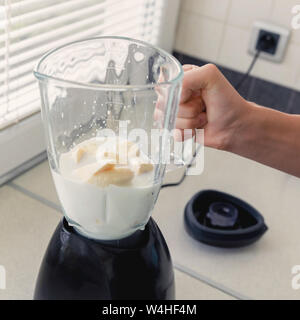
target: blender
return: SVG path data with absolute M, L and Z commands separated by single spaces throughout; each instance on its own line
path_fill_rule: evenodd
M 42 118 L 45 131 L 49 164 L 64 216 L 52 236 L 41 265 L 33 299 L 175 299 L 175 292 L 173 268 L 168 248 L 162 234 L 151 216 L 168 163 L 166 155 L 170 154 L 170 132 L 174 128 L 183 74 L 180 63 L 168 53 L 142 41 L 121 37 L 97 37 L 66 44 L 44 55 L 33 72 L 39 83 L 42 105 Z

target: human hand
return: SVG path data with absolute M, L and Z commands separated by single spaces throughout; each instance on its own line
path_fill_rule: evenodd
M 190 65 L 183 65 L 184 75 L 179 109 L 176 121 L 176 128 L 180 130 L 182 134 L 181 139 L 184 139 L 183 132 L 184 129 L 204 129 L 204 142 L 206 146 L 225 150 L 230 144 L 233 136 L 238 133 L 238 128 L 243 125 L 243 120 L 246 116 L 248 108 L 248 102 L 239 95 L 215 65 L 208 64 L 201 67 Z

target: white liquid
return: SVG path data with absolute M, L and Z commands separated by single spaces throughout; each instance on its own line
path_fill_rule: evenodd
M 160 184 L 153 184 L 154 171 L 148 172 L 135 176 L 129 183 L 122 185 L 109 184 L 108 186 L 103 187 L 80 180 L 74 176 L 73 172 L 78 167 L 89 164 L 95 160 L 95 156 L 85 156 L 77 165 L 72 157 L 72 151 L 61 155 L 59 164 L 60 174 L 52 170 L 53 177 L 58 194 L 68 220 L 72 220 L 78 231 L 90 237 L 105 240 L 119 239 L 128 236 L 138 229 L 143 229 L 149 218 L 159 192 Z M 97 138 L 91 139 L 94 143 Z

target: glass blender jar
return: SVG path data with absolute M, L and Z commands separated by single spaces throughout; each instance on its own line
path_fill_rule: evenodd
M 42 117 L 45 127 L 50 165 L 56 188 L 68 223 L 73 226 L 82 234 L 95 239 L 110 240 L 123 238 L 144 227 L 148 221 L 157 197 L 164 174 L 170 140 L 168 136 L 174 126 L 183 72 L 178 61 L 166 52 L 143 42 L 119 37 L 101 37 L 74 42 L 55 49 L 44 56 L 37 65 L 34 73 L 39 82 L 42 100 Z M 115 161 L 121 151 L 121 138 L 126 159 L 122 167 Z M 129 145 L 138 152 L 130 159 Z M 139 175 L 135 171 L 152 171 Z M 112 137 L 108 139 L 102 138 L 109 133 Z M 102 155 L 112 153 L 111 159 Z M 126 167 L 129 178 L 126 184 Z M 160 141 L 154 138 L 160 134 Z M 115 170 L 107 170 L 113 166 Z
M 57 192 L 63 208 L 64 217 L 53 234 L 41 265 L 34 294 L 34 299 L 174 299 L 175 292 L 173 267 L 166 243 L 157 225 L 150 216 L 158 195 L 166 167 L 171 162 L 170 141 L 171 131 L 174 127 L 183 75 L 180 63 L 168 53 L 144 42 L 122 37 L 98 37 L 70 43 L 49 52 L 37 64 L 34 73 L 39 82 L 42 105 L 42 117 L 46 136 L 48 157 Z M 174 162 L 181 166 L 180 159 Z

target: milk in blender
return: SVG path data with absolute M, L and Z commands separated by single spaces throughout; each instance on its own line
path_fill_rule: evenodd
M 66 153 L 61 154 L 59 161 L 59 173 L 52 169 L 52 173 L 59 197 L 69 222 L 81 233 L 92 238 L 106 240 L 121 239 L 142 228 L 147 223 L 159 192 L 160 184 L 155 182 L 154 175 L 154 164 L 139 148 L 136 144 L 120 137 L 95 137 L 82 142 Z

